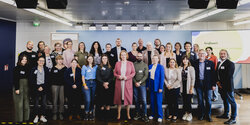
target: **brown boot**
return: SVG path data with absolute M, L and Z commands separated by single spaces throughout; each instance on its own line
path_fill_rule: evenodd
M 73 118 L 73 116 L 71 114 L 69 117 L 70 122 Z
M 81 120 L 81 117 L 78 115 L 76 116 L 77 120 Z

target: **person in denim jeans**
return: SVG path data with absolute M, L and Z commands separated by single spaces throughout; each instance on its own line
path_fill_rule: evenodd
M 141 53 L 138 53 L 136 57 L 137 59 L 137 60 L 134 64 L 136 74 L 133 79 L 134 87 L 134 99 L 136 107 L 136 117 L 135 115 L 134 120 L 138 120 L 140 117 L 140 113 L 139 115 L 140 109 L 140 104 L 142 104 L 143 111 L 142 118 L 144 122 L 149 122 L 149 120 L 147 116 L 147 111 L 146 94 L 146 82 L 148 75 L 148 68 L 147 64 L 142 61 L 142 57 L 143 57 Z
M 93 110 L 94 108 L 94 101 L 96 85 L 96 75 L 97 65 L 94 64 L 94 57 L 91 55 L 90 54 L 87 58 L 87 64 L 82 67 L 82 78 L 83 86 L 82 88 L 84 96 L 85 106 L 85 111 L 84 120 L 94 120 Z

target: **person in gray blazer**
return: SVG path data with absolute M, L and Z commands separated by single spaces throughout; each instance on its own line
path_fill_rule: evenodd
M 168 68 L 165 68 L 165 85 L 167 89 L 166 90 L 166 98 L 168 106 L 169 114 L 169 116 L 167 118 L 168 121 L 176 122 L 177 121 L 178 109 L 178 98 L 180 90 L 181 74 L 180 69 L 179 71 L 178 65 L 175 59 L 171 58 L 169 61 Z
M 182 93 L 183 105 L 183 112 L 184 114 L 182 118 L 183 120 L 190 121 L 192 120 L 192 113 L 191 115 L 192 109 L 191 104 L 191 100 L 193 96 L 193 91 L 195 83 L 195 71 L 194 67 L 192 67 L 190 62 L 187 56 L 185 54 L 182 58 L 181 65 L 180 67 L 182 80 L 180 86 L 180 92 Z

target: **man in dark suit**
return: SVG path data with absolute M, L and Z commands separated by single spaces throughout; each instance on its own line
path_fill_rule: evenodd
M 198 106 L 200 117 L 199 115 L 199 120 L 203 120 L 206 112 L 207 121 L 212 122 L 211 115 L 211 106 L 212 90 L 215 90 L 216 83 L 215 80 L 215 70 L 213 62 L 210 61 L 205 59 L 206 54 L 205 50 L 201 49 L 200 51 L 199 49 L 199 59 L 195 61 L 195 65 L 194 65 L 196 73 L 196 75 L 195 88 L 197 93 L 198 99 Z M 204 106 L 204 98 L 206 103 Z
M 111 56 L 113 57 L 114 61 L 114 63 L 112 67 L 115 67 L 116 62 L 120 61 L 120 58 L 119 58 L 121 50 L 125 50 L 126 52 L 126 48 L 123 48 L 121 45 L 122 42 L 120 38 L 117 38 L 116 43 L 116 47 L 115 47 L 111 49 Z
M 227 50 L 222 49 L 219 54 L 220 56 L 220 60 L 222 60 L 218 63 L 216 73 L 216 79 L 220 94 L 223 100 L 224 108 L 224 112 L 221 116 L 217 116 L 217 118 L 228 119 L 229 117 L 229 103 L 231 106 L 231 118 L 223 124 L 234 124 L 236 123 L 237 109 L 237 105 L 235 101 L 234 94 L 234 83 L 233 76 L 235 68 L 235 66 L 233 62 L 232 62 L 228 59 L 229 57 Z

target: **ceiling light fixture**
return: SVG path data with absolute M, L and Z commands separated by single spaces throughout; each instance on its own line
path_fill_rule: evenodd
M 122 24 L 117 24 L 116 26 L 116 30 L 122 30 Z
M 55 21 L 58 22 L 62 23 L 69 26 L 73 26 L 73 24 L 68 22 L 69 21 L 67 21 L 63 19 L 61 19 L 52 15 L 49 14 L 36 9 L 23 9 L 25 10 L 38 15 L 42 16 Z M 3 2 L 16 7 L 16 3 L 12 0 L 0 0 L 0 2 Z
M 136 24 L 132 24 L 131 26 L 131 30 L 138 30 L 138 28 Z
M 89 26 L 89 30 L 96 30 L 96 25 L 94 23 Z
M 158 23 L 158 30 L 165 30 L 165 28 L 164 24 L 160 23 L 159 25 Z
M 144 24 L 144 30 L 148 31 L 149 30 L 151 29 L 149 24 Z
M 101 29 L 104 30 L 109 30 L 108 24 L 106 23 L 102 25 Z

